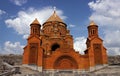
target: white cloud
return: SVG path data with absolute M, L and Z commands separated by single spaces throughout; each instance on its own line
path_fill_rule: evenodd
M 111 55 L 111 53 L 113 53 L 112 55 L 120 55 L 120 37 L 119 39 L 120 35 L 120 10 L 119 6 L 120 4 L 120 0 L 96 0 L 96 2 L 93 1 L 88 3 L 89 7 L 91 8 L 92 12 L 91 16 L 89 18 L 90 20 L 94 20 L 98 25 L 99 23 L 99 26 L 102 26 L 104 33 L 105 37 L 104 35 L 104 40 L 105 46 L 106 46 L 108 50 L 108 54 Z
M 22 54 L 23 52 L 23 48 L 24 46 L 19 43 L 21 42 L 17 42 L 13 43 L 9 41 L 7 41 L 5 42 L 3 47 L 0 47 L 0 50 L 1 54 Z
M 68 27 L 72 28 L 76 26 L 77 25 L 70 24 Z
M 86 38 L 84 37 L 76 37 L 74 40 L 74 48 L 75 50 L 80 52 L 80 54 L 84 54 L 84 52 L 86 48 L 86 43 L 85 45 L 86 41 Z
M 96 2 L 93 2 L 93 1 L 88 4 L 93 11 L 92 16 L 91 14 L 90 20 L 94 20 L 102 25 L 110 25 L 108 26 L 112 25 L 117 26 L 119 27 L 120 22 L 119 24 L 120 20 L 120 8 L 118 8 L 120 4 L 120 1 L 118 0 L 96 0 Z
M 26 0 L 9 0 L 12 2 L 16 5 L 20 6 L 26 3 L 28 1 Z
M 7 26 L 12 28 L 17 32 L 19 32 L 17 33 L 23 35 L 23 38 L 26 38 L 29 34 L 30 27 L 29 26 L 31 22 L 32 24 L 32 22 L 36 17 L 40 22 L 42 25 L 45 20 L 46 22 L 46 19 L 49 19 L 47 18 L 51 16 L 53 12 L 53 8 L 51 7 L 46 7 L 41 9 L 30 8 L 27 10 L 23 11 L 19 11 L 16 18 L 11 19 L 7 19 L 5 22 Z M 60 10 L 57 9 L 56 11 L 59 16 L 64 20 L 66 17 L 67 16 L 63 16 L 63 12 L 64 11 Z
M 117 31 L 113 30 L 108 30 L 104 33 L 106 33 L 106 36 L 103 38 L 107 41 L 104 41 L 107 46 L 110 47 L 119 47 L 120 45 L 120 37 L 119 39 L 120 35 L 120 30 L 115 30 Z M 111 33 L 111 31 L 112 31 L 112 32 Z
M 109 47 L 108 50 L 109 50 L 108 53 L 110 55 L 120 55 L 120 48 L 118 47 Z
M 0 15 L 7 13 L 6 12 L 2 10 L 0 10 Z

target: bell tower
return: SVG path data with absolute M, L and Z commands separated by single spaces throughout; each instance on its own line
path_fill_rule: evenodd
M 40 30 L 41 26 L 37 19 L 37 18 L 30 24 L 31 28 L 30 26 L 31 31 L 30 29 L 30 35 L 35 35 L 40 36 Z
M 95 70 L 91 67 L 96 66 L 103 64 L 101 65 L 106 64 L 107 64 L 107 59 L 106 50 L 108 50 L 104 47 L 103 42 L 103 41 L 99 36 L 98 29 L 98 25 L 93 21 L 92 20 L 87 28 L 88 28 L 88 37 L 86 43 L 87 47 L 87 51 L 86 49 L 85 54 L 88 54 L 89 55 L 90 65 L 91 66 L 90 70 Z
M 98 27 L 94 21 L 91 21 L 88 27 L 88 37 L 91 38 L 98 37 L 99 36 L 98 33 Z

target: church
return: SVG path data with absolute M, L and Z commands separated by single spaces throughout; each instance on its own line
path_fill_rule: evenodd
M 100 68 L 105 67 L 107 64 L 107 50 L 104 46 L 103 44 L 103 40 L 99 37 L 98 29 L 98 25 L 93 21 L 91 21 L 87 28 L 88 30 L 88 36 L 86 42 L 86 50 L 84 50 L 85 55 L 82 55 L 73 48 L 73 38 L 71 34 L 70 35 L 70 30 L 67 29 L 67 25 L 57 14 L 55 10 L 54 13 L 41 25 L 37 19 L 34 20 L 30 25 L 30 34 L 28 38 L 27 39 L 27 43 L 25 47 L 24 48 L 22 64 L 27 67 L 31 68 L 40 72 L 46 71 L 50 72 L 67 71 L 74 71 L 78 72 L 87 71 L 93 71 Z M 80 45 L 79 47 L 81 47 Z

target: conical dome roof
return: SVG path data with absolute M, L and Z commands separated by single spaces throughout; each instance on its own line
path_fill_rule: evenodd
M 37 19 L 36 17 L 35 20 L 30 24 L 40 24 L 38 20 Z
M 56 11 L 54 11 L 53 15 L 50 16 L 46 22 L 54 21 L 63 22 L 63 21 L 56 13 Z
M 91 21 L 89 25 L 89 26 L 96 25 L 98 25 L 93 21 Z

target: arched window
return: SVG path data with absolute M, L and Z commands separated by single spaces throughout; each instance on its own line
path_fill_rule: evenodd
M 60 48 L 60 45 L 56 43 L 52 45 L 51 50 L 54 51 L 58 48 Z
M 94 35 L 96 33 L 95 29 L 92 29 L 91 31 L 91 35 Z

